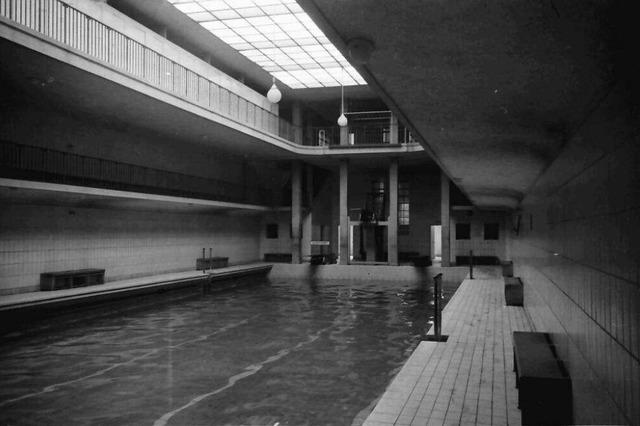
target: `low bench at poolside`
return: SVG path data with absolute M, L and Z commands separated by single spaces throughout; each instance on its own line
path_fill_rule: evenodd
M 93 285 L 104 284 L 104 279 L 105 269 L 81 269 L 77 270 L 71 270 L 52 272 L 48 272 L 40 274 L 40 289 L 44 291 L 50 291 L 62 289 L 66 289 Z
M 519 277 L 508 277 L 504 276 L 505 288 L 505 300 L 507 306 L 523 306 L 523 284 Z
M 513 331 L 514 369 L 516 373 L 516 386 L 518 390 L 518 405 L 521 411 L 522 425 L 549 425 L 572 424 L 572 407 L 571 380 L 563 365 L 562 361 L 558 359 L 554 346 L 551 341 L 550 336 L 546 333 Z
M 266 262 L 287 263 L 291 263 L 292 261 L 292 254 L 290 253 L 265 253 L 264 256 L 264 261 Z

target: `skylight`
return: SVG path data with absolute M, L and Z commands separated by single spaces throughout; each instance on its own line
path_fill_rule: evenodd
M 294 0 L 167 0 L 178 9 L 219 38 L 270 73 L 281 82 L 292 88 L 308 88 L 366 84 L 364 80 Z

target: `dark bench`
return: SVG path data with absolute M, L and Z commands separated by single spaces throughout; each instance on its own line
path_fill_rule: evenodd
M 518 406 L 521 411 L 522 425 L 549 425 L 572 424 L 572 406 L 571 381 L 561 360 L 559 360 L 549 335 L 545 333 L 513 331 L 514 369 L 516 373 L 516 386 L 518 390 Z
M 473 265 L 499 265 L 500 261 L 497 257 L 493 256 L 473 256 Z M 465 265 L 469 265 L 470 261 L 469 262 L 470 256 L 456 256 L 456 265 L 459 266 Z
M 290 253 L 265 253 L 264 256 L 264 261 L 266 262 L 287 263 L 291 263 L 292 261 L 292 254 Z
M 219 268 L 223 268 L 228 266 L 228 257 L 210 257 L 208 258 L 198 258 L 196 262 L 196 270 L 201 270 Z
M 503 277 L 513 277 L 513 262 L 511 261 L 502 261 L 501 264 L 502 273 Z
M 315 265 L 320 265 L 331 264 L 336 263 L 336 255 L 332 253 L 328 253 L 330 254 L 311 254 L 309 257 L 310 264 Z
M 505 287 L 505 297 L 506 305 L 511 306 L 523 306 L 523 286 L 522 282 L 519 277 L 504 277 Z
M 43 291 L 49 291 L 94 285 L 103 284 L 104 280 L 105 269 L 81 269 L 77 270 L 72 270 L 53 272 L 48 272 L 40 274 L 40 289 Z

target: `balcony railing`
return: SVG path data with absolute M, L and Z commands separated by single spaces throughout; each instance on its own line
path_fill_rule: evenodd
M 0 0 L 0 16 L 15 22 L 88 56 L 106 65 L 157 88 L 211 111 L 222 115 L 247 126 L 293 141 L 292 125 L 273 113 L 151 49 L 95 19 L 59 0 Z
M 389 124 L 385 123 L 374 123 L 370 124 L 362 124 L 348 125 L 347 138 L 347 145 L 382 145 L 391 143 L 390 130 Z M 315 146 L 331 146 L 340 144 L 340 128 L 337 126 L 324 126 L 322 127 L 313 127 L 306 133 L 305 144 Z M 397 128 L 398 134 L 397 140 L 399 144 L 418 143 L 418 140 L 413 137 L 410 131 L 400 124 Z
M 0 140 L 0 177 L 31 180 L 147 193 L 261 205 L 271 205 L 274 200 L 272 191 L 262 187 L 242 185 L 221 180 L 190 175 L 60 151 L 8 142 Z

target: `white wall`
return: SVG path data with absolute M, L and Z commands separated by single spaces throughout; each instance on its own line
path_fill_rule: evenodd
M 253 262 L 259 259 L 259 217 L 243 215 L 239 216 L 211 215 L 127 210 L 114 210 L 7 203 L 0 211 L 0 294 L 5 294 L 38 290 L 40 273 L 83 268 L 106 268 L 105 279 L 109 281 L 162 273 L 195 269 L 196 258 L 201 256 L 203 247 L 212 248 L 214 256 L 229 257 L 229 263 Z

